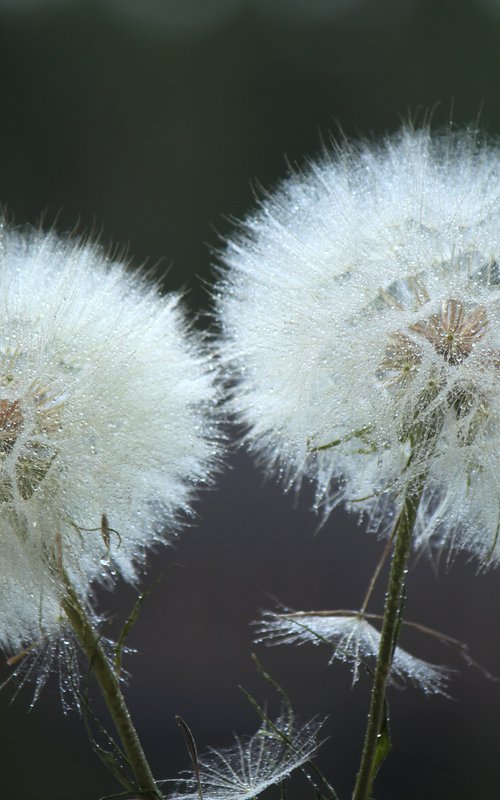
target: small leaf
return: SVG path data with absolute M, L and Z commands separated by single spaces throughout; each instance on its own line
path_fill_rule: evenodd
M 125 755 L 112 736 L 103 725 L 91 709 L 87 692 L 78 692 L 82 717 L 91 747 L 107 769 L 127 791 L 124 795 L 128 796 L 136 794 L 136 789 L 134 783 L 127 775 L 125 771 L 129 764 Z M 101 735 L 106 741 L 111 749 L 108 750 L 97 741 L 92 730 L 90 720 L 96 727 Z
M 381 765 L 390 752 L 392 747 L 390 734 L 389 719 L 389 713 L 387 701 L 386 699 L 384 702 L 384 714 L 372 765 L 371 780 L 371 786 Z
M 115 647 L 114 656 L 114 665 L 116 674 L 119 678 L 121 670 L 123 648 L 130 632 L 138 618 L 142 604 L 152 591 L 164 579 L 164 572 L 138 597 L 129 616 L 125 622 Z
M 198 756 L 196 744 L 194 737 L 187 723 L 177 714 L 175 718 L 178 725 L 181 729 L 183 733 L 189 753 L 193 766 L 199 800 L 203 800 L 203 795 L 201 782 Z
M 264 680 L 270 684 L 282 698 L 285 707 L 288 713 L 292 715 L 292 710 L 291 703 L 287 694 L 281 686 L 265 669 L 260 660 L 255 653 L 251 653 L 251 658 L 258 672 Z M 262 711 L 259 707 L 259 713 Z

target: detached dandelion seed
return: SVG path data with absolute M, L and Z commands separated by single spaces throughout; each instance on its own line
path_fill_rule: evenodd
M 333 649 L 330 661 L 338 660 L 348 664 L 352 668 L 353 684 L 359 679 L 360 669 L 364 663 L 373 663 L 377 656 L 380 643 L 380 632 L 362 615 L 357 613 L 299 612 L 282 613 L 264 612 L 262 619 L 257 624 L 259 641 L 274 645 L 283 644 L 300 644 L 307 643 L 332 645 Z M 431 664 L 413 656 L 401 647 L 397 647 L 394 652 L 391 670 L 392 679 L 411 683 L 427 693 L 445 694 L 447 679 L 451 673 L 449 669 Z
M 216 297 L 222 328 L 221 359 L 233 376 L 232 409 L 246 428 L 245 440 L 258 454 L 269 470 L 281 474 L 288 488 L 310 478 L 316 486 L 316 509 L 326 516 L 339 502 L 370 517 L 372 528 L 389 530 L 406 491 L 422 483 L 412 540 L 417 547 L 473 554 L 484 564 L 495 564 L 500 558 L 500 222 L 500 150 L 472 133 L 438 135 L 406 129 L 379 145 L 346 146 L 286 182 L 245 224 L 223 253 L 224 273 Z
M 318 736 L 322 723 L 316 719 L 300 725 L 287 711 L 274 722 L 265 722 L 253 736 L 245 739 L 237 737 L 234 747 L 222 750 L 210 749 L 206 755 L 199 758 L 200 780 L 204 800 L 252 800 L 271 786 L 280 783 L 293 772 L 311 759 L 319 747 Z M 198 782 L 195 776 L 182 780 L 185 791 L 169 796 L 171 800 L 199 800 Z

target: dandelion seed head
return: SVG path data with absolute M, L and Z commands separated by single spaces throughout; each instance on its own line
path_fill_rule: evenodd
M 213 366 L 193 332 L 188 330 L 176 295 L 161 297 L 156 289 L 111 260 L 97 247 L 42 233 L 4 229 L 0 233 L 0 478 L 2 574 L 0 581 L 0 644 L 9 651 L 52 635 L 62 628 L 58 570 L 63 567 L 83 604 L 91 601 L 93 582 L 112 584 L 117 573 L 134 582 L 143 565 L 147 549 L 157 541 L 168 541 L 191 511 L 195 488 L 208 482 L 218 449 L 214 410 L 217 398 Z
M 257 452 L 268 470 L 283 475 L 287 488 L 309 479 L 316 485 L 315 508 L 326 516 L 337 503 L 369 515 L 373 528 L 390 525 L 391 512 L 407 488 L 419 480 L 425 482 L 414 535 L 417 546 L 453 552 L 463 550 L 490 564 L 500 558 L 500 391 L 500 152 L 496 144 L 480 142 L 474 133 L 436 135 L 407 129 L 379 145 L 346 146 L 298 175 L 294 175 L 250 217 L 223 253 L 224 269 L 217 300 L 222 329 L 221 359 L 233 374 L 232 409 L 246 429 L 245 441 Z

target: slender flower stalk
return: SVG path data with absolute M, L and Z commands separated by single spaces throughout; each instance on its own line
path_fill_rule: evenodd
M 352 800 L 369 800 L 378 765 L 377 760 L 377 747 L 383 724 L 386 699 L 386 690 L 398 637 L 403 609 L 405 581 L 412 540 L 412 534 L 421 497 L 421 485 L 405 498 L 395 527 L 396 533 L 386 598 L 379 650 L 372 688 L 370 708 L 361 761 Z
M 92 672 L 96 678 L 120 739 L 129 764 L 134 776 L 138 793 L 147 800 L 161 800 L 162 796 L 157 786 L 121 691 L 119 677 L 113 668 L 99 640 L 99 636 L 93 628 L 92 623 L 66 577 L 65 581 L 67 593 L 62 602 L 62 608 L 80 645 L 86 656 Z
M 408 560 L 410 555 L 417 517 L 422 498 L 428 471 L 444 420 L 442 409 L 436 407 L 423 426 L 418 419 L 408 431 L 411 449 L 406 468 L 410 470 L 415 460 L 421 468 L 413 482 L 406 489 L 391 537 L 394 541 L 393 551 L 386 596 L 379 649 L 373 681 L 368 721 L 360 764 L 352 800 L 369 800 L 378 768 L 385 754 L 379 755 L 378 746 L 383 728 L 387 686 L 402 621 Z M 452 336 L 446 338 L 448 352 L 452 349 L 453 340 Z M 427 395 L 432 405 L 432 389 Z

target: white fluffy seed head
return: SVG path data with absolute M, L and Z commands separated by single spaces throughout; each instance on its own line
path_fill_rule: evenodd
M 149 547 L 156 541 L 167 541 L 190 510 L 195 487 L 208 481 L 217 450 L 215 416 L 217 394 L 211 361 L 185 323 L 176 296 L 159 297 L 158 291 L 105 257 L 99 248 L 46 234 L 3 229 L 0 235 L 0 531 L 2 565 L 0 583 L 0 643 L 9 650 L 57 633 L 61 626 L 59 569 L 64 569 L 83 602 L 89 599 L 92 581 L 111 582 L 116 572 L 133 581 Z
M 394 505 L 409 486 L 424 480 L 425 486 L 417 520 L 416 540 L 420 545 L 466 551 L 491 564 L 500 559 L 500 175 L 500 150 L 495 143 L 481 143 L 474 133 L 436 135 L 407 129 L 378 146 L 345 147 L 301 174 L 292 176 L 273 197 L 264 201 L 223 254 L 226 269 L 216 295 L 223 333 L 220 356 L 233 375 L 232 407 L 246 428 L 246 441 L 288 485 L 299 485 L 305 476 L 316 483 L 316 507 L 327 514 L 340 501 L 371 516 L 374 526 L 390 523 Z

